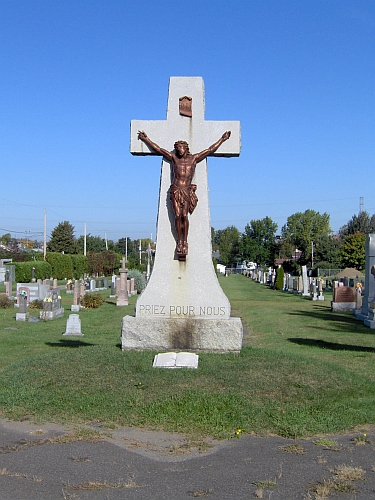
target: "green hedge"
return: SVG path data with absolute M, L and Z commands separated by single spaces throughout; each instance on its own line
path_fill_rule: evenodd
M 74 276 L 73 271 L 73 264 L 72 260 L 71 255 L 51 252 L 47 252 L 46 257 L 47 262 L 49 262 L 52 268 L 52 274 L 53 278 L 62 279 L 66 279 L 64 278 L 70 279 Z
M 72 259 L 73 271 L 73 276 L 75 279 L 79 279 L 84 276 L 85 273 L 88 273 L 89 266 L 89 262 L 87 257 L 83 255 L 70 255 L 71 261 Z
M 25 262 L 15 262 L 15 276 L 16 282 L 21 283 L 30 283 L 32 279 L 32 269 L 34 266 L 34 279 L 49 279 L 52 275 L 52 269 L 51 265 L 47 262 L 43 261 L 27 261 Z

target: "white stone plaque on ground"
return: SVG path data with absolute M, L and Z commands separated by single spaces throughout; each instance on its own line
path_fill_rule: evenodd
M 161 353 L 156 355 L 154 359 L 153 366 L 155 368 L 168 368 L 172 369 L 179 368 L 187 368 L 198 369 L 198 355 L 188 352 L 181 352 L 177 353 L 173 352 L 169 352 L 167 353 Z

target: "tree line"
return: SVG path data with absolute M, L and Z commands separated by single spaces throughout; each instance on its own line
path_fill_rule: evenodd
M 329 213 L 320 213 L 309 209 L 304 212 L 298 212 L 289 216 L 286 223 L 281 229 L 281 234 L 277 236 L 278 225 L 268 216 L 262 219 L 252 220 L 246 225 L 242 234 L 234 225 L 221 230 L 212 229 L 212 235 L 213 249 L 218 251 L 220 256 L 218 260 L 227 266 L 234 266 L 245 261 L 256 263 L 263 266 L 273 266 L 276 258 L 286 260 L 284 267 L 291 271 L 300 265 L 307 265 L 315 269 L 339 268 L 352 267 L 360 270 L 365 268 L 365 244 L 366 234 L 375 232 L 375 214 L 371 217 L 365 210 L 354 216 L 341 228 L 337 234 L 332 234 Z
M 252 220 L 246 225 L 242 233 L 233 225 L 221 230 L 212 229 L 212 249 L 219 252 L 219 261 L 228 266 L 234 266 L 245 261 L 254 262 L 262 266 L 273 266 L 276 259 L 284 259 L 292 272 L 296 266 L 307 265 L 315 269 L 354 267 L 359 270 L 364 269 L 365 263 L 365 234 L 375 233 L 375 214 L 371 216 L 365 210 L 354 216 L 336 234 L 332 234 L 329 214 L 308 209 L 304 212 L 298 212 L 289 216 L 286 223 L 281 229 L 281 234 L 277 235 L 278 225 L 268 216 L 262 219 Z M 116 242 L 87 234 L 86 239 L 86 252 L 91 255 L 91 261 L 98 261 L 103 267 L 103 257 L 107 253 L 110 267 L 114 264 L 113 255 L 121 256 L 127 254 L 128 262 L 127 267 L 144 271 L 146 267 L 145 253 L 149 244 L 154 248 L 153 242 L 148 238 L 141 240 L 141 256 L 142 260 L 140 264 L 140 240 L 132 240 L 128 238 L 121 238 Z M 67 221 L 63 221 L 54 228 L 47 246 L 47 252 L 71 254 L 84 254 L 84 236 L 74 237 L 74 226 Z M 0 255 L 4 258 L 12 255 L 14 260 L 26 260 L 16 240 L 6 234 L 0 237 L 1 248 Z M 29 240 L 28 247 L 37 247 L 36 243 Z M 102 254 L 100 258 L 94 254 Z
M 101 274 L 104 270 L 114 269 L 118 268 L 123 255 L 127 255 L 127 267 L 130 269 L 136 269 L 140 271 L 146 271 L 147 263 L 147 258 L 145 254 L 149 244 L 154 247 L 153 242 L 148 238 L 141 240 L 141 254 L 140 251 L 140 240 L 133 240 L 124 237 L 115 242 L 112 240 L 106 240 L 98 236 L 93 236 L 89 233 L 86 237 L 86 252 L 88 261 L 89 272 Z M 60 222 L 52 231 L 50 238 L 47 244 L 47 252 L 52 254 L 83 255 L 84 251 L 84 236 L 75 237 L 75 227 L 67 221 Z M 4 258 L 11 257 L 15 262 L 28 260 L 36 256 L 31 254 L 29 249 L 40 249 L 41 244 L 35 241 L 29 240 L 27 246 L 24 245 L 24 241 L 11 238 L 10 234 L 6 234 L 0 237 L 0 241 L 2 248 L 0 251 L 0 258 Z

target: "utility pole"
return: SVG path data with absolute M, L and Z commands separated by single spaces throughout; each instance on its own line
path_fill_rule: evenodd
M 46 208 L 44 211 L 44 236 L 43 251 L 43 255 L 44 261 L 46 258 Z
M 128 241 L 128 237 L 126 237 L 125 252 L 125 262 L 126 262 L 128 261 L 127 256 L 128 250 L 127 245 Z
M 106 235 L 106 231 L 104 228 L 104 235 L 106 250 L 108 250 L 108 244 Z
M 141 238 L 139 241 L 139 262 L 141 265 Z
M 311 244 L 312 246 L 311 251 L 312 267 L 313 269 L 314 263 L 314 243 L 312 240 Z
M 84 256 L 86 256 L 86 247 L 87 243 L 86 230 L 86 221 L 84 224 Z

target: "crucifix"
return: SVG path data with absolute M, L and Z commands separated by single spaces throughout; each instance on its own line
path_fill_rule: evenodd
M 240 351 L 242 346 L 243 330 L 241 319 L 232 317 L 230 303 L 220 286 L 212 261 L 211 230 L 208 193 L 207 156 L 238 156 L 240 152 L 240 123 L 236 121 L 206 121 L 204 115 L 204 90 L 203 79 L 199 77 L 171 77 L 169 86 L 167 120 L 146 121 L 136 120 L 131 121 L 131 153 L 135 155 L 159 155 L 163 157 L 160 182 L 156 248 L 153 269 L 146 287 L 136 302 L 135 316 L 124 316 L 122 323 L 122 349 L 172 349 L 220 351 Z M 188 226 L 176 213 L 182 207 L 184 211 L 182 219 L 190 212 Z M 194 154 L 187 152 L 187 143 Z M 187 232 L 190 241 L 187 253 Z
M 160 209 L 165 204 L 169 205 L 169 219 L 173 208 L 174 218 L 169 233 L 175 230 L 177 243 L 175 254 L 179 260 L 185 260 L 188 253 L 187 236 L 189 226 L 188 213 L 192 214 L 199 200 L 199 206 L 205 203 L 204 194 L 202 201 L 198 193 L 203 193 L 208 190 L 207 181 L 207 169 L 206 160 L 207 156 L 238 156 L 240 152 L 240 127 L 239 122 L 207 121 L 203 118 L 205 109 L 203 79 L 195 77 L 172 77 L 170 81 L 167 116 L 167 120 L 146 121 L 132 120 L 131 125 L 131 153 L 135 155 L 145 155 L 150 154 L 163 156 L 162 171 L 162 180 L 169 177 L 170 181 L 166 192 L 163 192 L 163 181 L 161 186 L 159 203 L 158 234 L 159 239 Z M 202 212 L 209 218 L 209 211 L 208 206 L 201 206 Z M 189 107 L 189 113 L 185 112 L 187 108 L 186 101 Z M 195 153 L 190 155 L 189 147 Z M 184 95 L 185 90 L 190 96 Z
M 148 285 L 137 301 L 136 316 L 144 316 L 163 315 L 163 317 L 178 317 L 180 311 L 187 311 L 196 318 L 207 316 L 207 309 L 211 315 L 211 319 L 217 318 L 224 319 L 230 317 L 230 305 L 218 282 L 212 263 L 211 230 L 208 190 L 207 156 L 240 156 L 240 121 L 205 121 L 204 83 L 202 77 L 171 77 L 169 86 L 167 116 L 167 120 L 132 120 L 130 152 L 134 155 L 163 155 L 162 161 L 157 228 L 156 250 L 153 268 Z M 176 173 L 173 163 L 172 153 L 177 158 L 178 141 L 186 141 L 192 153 L 203 152 L 191 174 L 189 181 L 192 186 L 188 191 L 190 204 L 194 197 L 190 195 L 191 190 L 198 200 L 189 217 L 188 233 L 189 237 L 188 255 L 183 231 L 180 239 L 173 203 L 174 191 L 173 185 Z M 138 131 L 144 131 L 149 141 Z M 178 243 L 182 238 L 182 249 Z
M 171 164 L 173 172 L 173 181 L 170 187 L 170 198 L 175 216 L 175 227 L 177 234 L 177 242 L 176 253 L 180 261 L 185 260 L 188 253 L 188 233 L 189 225 L 188 214 L 192 214 L 198 202 L 198 199 L 195 193 L 197 186 L 192 181 L 196 168 L 197 164 L 215 152 L 231 135 L 230 130 L 223 133 L 222 137 L 208 148 L 196 154 L 191 154 L 189 150 L 189 144 L 185 141 L 180 140 L 174 143 L 174 151 L 170 152 L 161 147 L 150 139 L 144 131 L 138 131 L 138 138 L 146 144 L 153 150 L 167 160 Z

